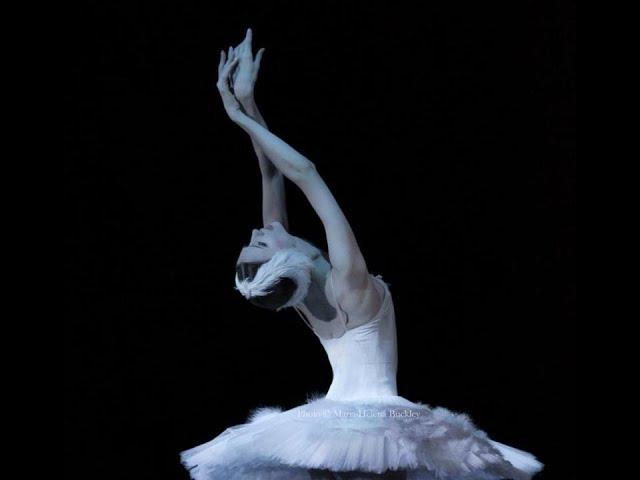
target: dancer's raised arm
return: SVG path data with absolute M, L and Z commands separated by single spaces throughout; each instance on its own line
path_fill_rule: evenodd
M 220 76 L 217 85 L 228 117 L 249 134 L 283 175 L 296 184 L 303 192 L 322 221 L 325 231 L 333 275 L 337 291 L 350 293 L 347 299 L 348 304 L 353 304 L 355 311 L 361 299 L 351 293 L 360 291 L 370 297 L 370 292 L 375 290 L 371 285 L 371 281 L 366 264 L 351 227 L 333 195 L 312 162 L 281 139 L 244 113 L 240 104 L 229 88 L 230 77 L 237 65 L 239 58 L 221 62 Z M 345 303 L 345 310 L 350 307 Z M 224 60 L 224 51 L 221 56 Z
M 252 51 L 252 30 L 248 29 L 245 38 L 236 48 L 230 47 L 228 56 L 221 55 L 219 67 L 219 75 L 226 62 L 238 58 L 238 63 L 231 80 L 233 87 L 234 94 L 246 114 L 268 130 L 267 125 L 255 101 L 254 88 L 257 78 L 264 50 L 260 49 L 254 58 Z M 262 214 L 264 227 L 275 221 L 279 222 L 288 230 L 288 220 L 286 208 L 286 201 L 283 175 L 268 158 L 258 143 L 251 137 L 254 150 L 258 160 L 262 181 Z

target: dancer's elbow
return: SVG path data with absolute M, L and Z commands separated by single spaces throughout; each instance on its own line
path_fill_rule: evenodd
M 300 163 L 300 165 L 293 169 L 289 173 L 289 179 L 298 184 L 307 182 L 311 181 L 315 178 L 317 174 L 317 170 L 315 164 L 307 159 L 305 161 Z

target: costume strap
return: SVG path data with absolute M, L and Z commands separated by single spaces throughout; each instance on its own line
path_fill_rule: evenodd
M 298 314 L 302 319 L 305 324 L 315 333 L 316 333 L 313 327 L 304 314 L 301 309 L 295 306 L 293 306 L 293 308 Z

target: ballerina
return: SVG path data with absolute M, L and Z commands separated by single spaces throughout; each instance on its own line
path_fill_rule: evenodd
M 333 380 L 326 395 L 287 411 L 274 408 L 259 409 L 250 416 L 246 423 L 229 428 L 209 442 L 181 453 L 182 462 L 194 480 L 359 479 L 449 480 L 528 480 L 543 466 L 529 453 L 492 441 L 465 416 L 440 408 L 433 409 L 399 396 L 396 388 L 397 348 L 395 317 L 391 292 L 381 276 L 371 274 L 348 221 L 329 188 L 312 162 L 268 130 L 255 102 L 253 92 L 264 50 L 252 54 L 252 33 L 249 29 L 244 40 L 235 48 L 221 52 L 217 85 L 227 117 L 250 135 L 262 175 L 262 202 L 263 228 L 253 230 L 250 243 L 241 250 L 236 267 L 236 289 L 256 306 L 276 310 L 290 307 L 296 310 L 318 338 L 326 352 L 333 372 Z M 328 254 L 308 242 L 289 233 L 284 190 L 285 177 L 301 189 L 323 224 L 328 248 Z

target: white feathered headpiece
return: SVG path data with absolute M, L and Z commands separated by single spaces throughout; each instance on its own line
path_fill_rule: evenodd
M 240 281 L 237 274 L 235 278 L 236 288 L 247 300 L 253 297 L 266 295 L 270 293 L 273 286 L 283 277 L 289 278 L 295 282 L 297 288 L 287 303 L 277 309 L 278 310 L 301 303 L 307 294 L 311 279 L 311 271 L 313 264 L 309 257 L 296 249 L 290 248 L 277 251 L 269 260 L 260 266 L 252 279 Z

